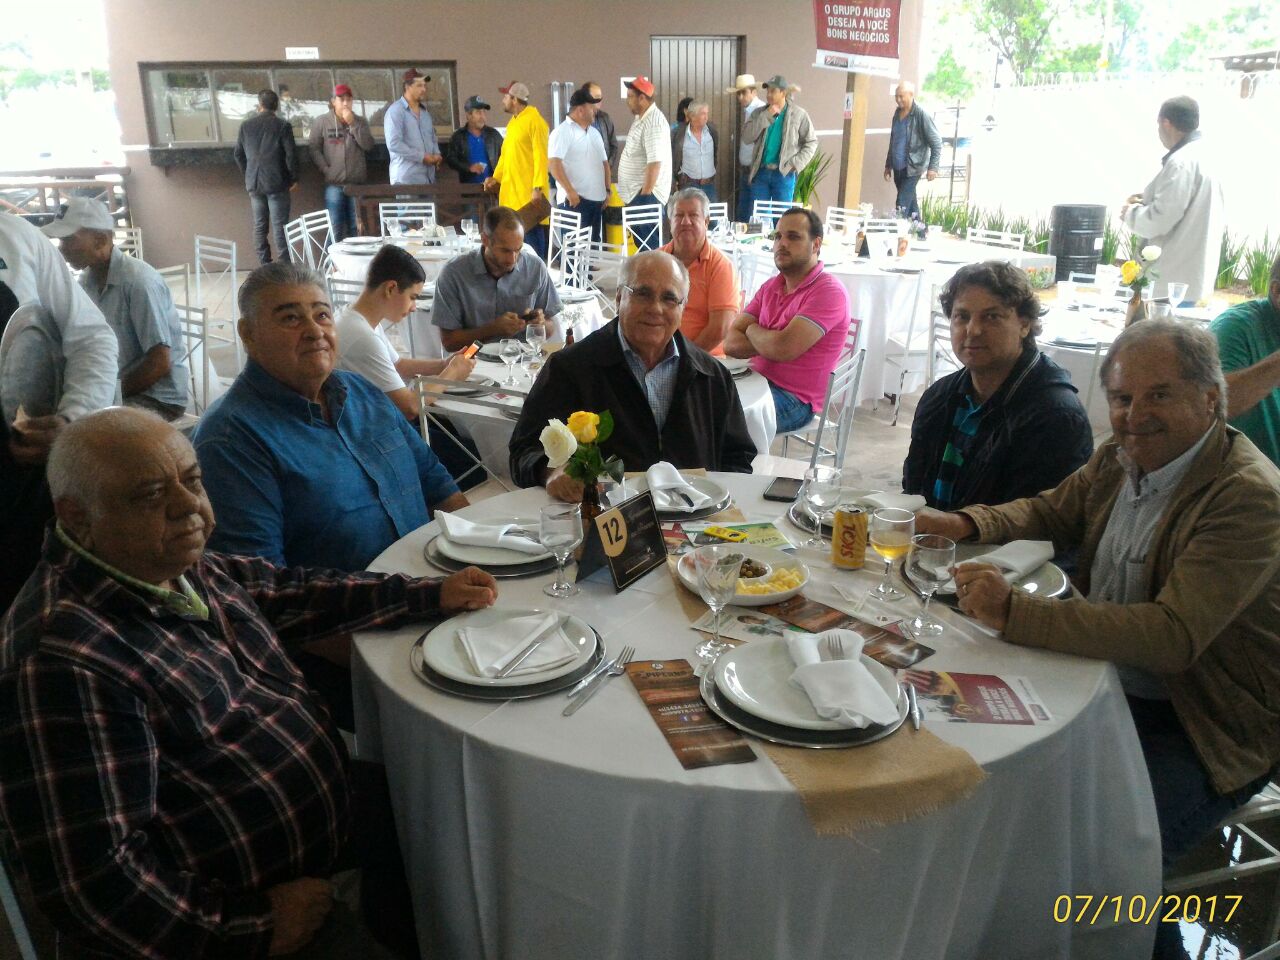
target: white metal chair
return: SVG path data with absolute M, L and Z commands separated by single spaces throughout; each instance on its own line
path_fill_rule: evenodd
M 591 227 L 586 227 L 565 231 L 561 244 L 561 261 L 560 278 L 563 286 L 577 290 L 599 292 L 592 281 L 590 271 L 592 250 Z
M 333 241 L 332 223 L 327 209 L 309 212 L 285 224 L 286 242 L 293 260 L 327 273 L 328 261 L 327 252 Z
M 828 206 L 824 226 L 827 231 L 839 232 L 847 234 L 851 232 L 855 234 L 864 219 L 859 209 L 834 206 Z
M 920 298 L 925 288 L 924 280 L 920 278 L 912 305 L 905 336 L 900 340 L 891 334 L 887 339 L 884 363 L 899 368 L 899 383 L 895 393 L 891 426 L 896 425 L 900 411 L 901 401 L 907 376 L 912 373 L 928 374 L 934 342 L 932 330 L 926 330 L 923 345 L 919 341 L 916 321 L 919 313 Z
M 1022 251 L 1025 247 L 1026 234 L 1006 231 L 1000 231 L 977 229 L 969 226 L 966 230 L 966 241 L 980 244 Z
M 379 213 L 380 231 L 382 236 L 396 235 L 410 229 L 416 229 L 436 223 L 436 202 L 397 202 L 387 201 L 378 204 Z
M 188 366 L 190 389 L 188 408 L 196 417 L 202 416 L 207 410 L 210 403 L 224 392 L 223 385 L 218 378 L 207 349 L 207 313 L 205 309 L 179 303 L 175 305 L 183 341 L 183 352 L 179 360 Z
M 941 285 L 934 285 L 932 289 L 928 338 L 925 361 L 926 387 L 931 385 L 939 376 L 940 361 L 954 370 L 959 368 L 959 362 L 952 352 L 950 346 L 950 321 L 943 311 L 940 302 Z
M 766 218 L 774 222 L 789 210 L 798 205 L 792 202 L 767 200 L 754 200 L 752 210 L 752 218 Z
M 194 305 L 206 309 L 208 316 L 207 327 L 228 327 L 228 334 L 220 337 L 207 332 L 206 338 L 233 345 L 236 375 L 243 366 L 242 350 L 237 325 L 239 317 L 237 295 L 237 251 L 235 242 L 198 235 L 194 238 L 194 272 L 195 288 Z
M 142 231 L 141 227 L 118 227 L 113 230 L 114 243 L 116 247 L 140 260 L 144 260 Z
M 623 206 L 622 211 L 622 223 L 625 248 L 628 241 L 634 241 L 639 250 L 640 246 L 639 237 L 656 234 L 656 241 L 651 248 L 656 249 L 664 244 L 663 223 L 663 206 L 658 203 L 636 206 Z
M 563 209 L 559 207 L 553 207 L 550 214 L 549 221 L 548 252 L 547 260 L 549 268 L 557 267 L 556 253 L 558 247 L 563 251 L 565 234 L 582 229 L 581 215 L 579 211 Z
M 737 266 L 741 291 L 743 295 L 743 304 L 747 304 L 762 284 L 778 272 L 771 252 L 754 248 L 744 248 L 739 251 L 737 258 Z
M 336 313 L 355 302 L 363 291 L 365 285 L 360 281 L 345 279 L 333 275 L 326 277 L 331 305 Z
M 780 433 L 783 438 L 782 456 L 786 457 L 788 444 L 792 438 L 811 447 L 809 466 L 813 467 L 823 460 L 830 460 L 837 468 L 844 462 L 857 403 L 857 397 L 865 361 L 865 350 L 858 349 L 844 354 L 830 375 L 822 407 L 814 418 L 803 427 Z M 834 430 L 834 440 L 829 440 L 831 447 L 823 446 L 823 439 L 828 429 Z M 856 344 L 856 332 L 852 338 Z
M 185 263 L 157 269 L 158 273 L 163 277 L 175 304 L 191 304 L 191 266 Z
M 708 205 L 708 218 L 709 220 L 708 229 L 713 231 L 722 227 L 730 222 L 729 203 L 724 201 L 718 202 L 710 202 Z

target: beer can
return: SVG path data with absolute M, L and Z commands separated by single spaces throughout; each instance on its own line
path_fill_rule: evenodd
M 865 553 L 868 543 L 868 515 L 864 510 L 853 504 L 840 504 L 834 512 L 832 543 L 832 562 L 835 567 L 843 569 L 861 569 L 865 562 Z

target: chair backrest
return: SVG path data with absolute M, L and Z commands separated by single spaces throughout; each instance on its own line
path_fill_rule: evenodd
M 762 284 L 778 272 L 771 252 L 757 249 L 746 249 L 740 252 L 738 259 L 739 280 L 744 304 L 748 303 Z
M 590 278 L 592 231 L 589 226 L 565 232 L 562 244 L 561 279 L 564 286 L 579 290 L 593 290 Z
M 821 459 L 830 458 L 836 467 L 844 463 L 852 427 L 853 416 L 856 409 L 858 392 L 865 362 L 866 350 L 859 350 L 842 358 L 830 375 L 822 409 L 819 416 L 809 466 L 814 468 Z M 835 441 L 830 450 L 825 452 L 822 441 L 828 426 L 835 430 Z
M 335 313 L 355 302 L 363 291 L 365 285 L 360 281 L 345 279 L 331 275 L 326 278 L 332 307 Z
M 242 349 L 237 328 L 239 316 L 237 294 L 237 249 L 234 241 L 197 235 L 194 240 L 194 301 L 191 305 L 203 308 L 207 313 L 209 326 L 229 327 L 228 332 L 220 337 L 208 333 L 206 338 L 233 344 L 237 374 L 243 365 Z
M 191 304 L 191 266 L 185 263 L 157 269 L 157 271 L 163 278 L 175 303 Z
M 131 255 L 140 260 L 144 260 L 142 231 L 141 227 L 116 227 L 113 232 L 114 238 L 114 245 L 119 249 Z
M 553 206 L 549 220 L 548 254 L 547 259 L 549 265 L 555 266 L 557 247 L 563 250 L 565 235 L 572 231 L 576 231 L 582 228 L 581 215 L 579 211 L 565 209 Z
M 183 350 L 180 359 L 188 367 L 190 383 L 189 409 L 199 417 L 207 411 L 209 404 L 223 392 L 207 349 L 208 333 L 207 310 L 176 302 L 175 306 L 183 342 Z
M 824 226 L 828 230 L 844 233 L 857 230 L 861 223 L 863 218 L 860 210 L 835 206 L 828 206 Z
M 718 202 L 709 202 L 708 207 L 709 229 L 712 230 L 718 229 L 722 224 L 726 224 L 730 221 L 729 204 L 725 201 Z
M 436 202 L 409 202 L 389 201 L 378 203 L 380 230 L 383 237 L 400 233 L 407 229 L 413 229 L 436 224 Z
M 888 218 L 868 218 L 863 225 L 864 232 L 869 234 L 874 233 L 897 233 L 899 228 L 899 220 Z
M 333 243 L 333 234 L 331 221 L 327 209 L 308 213 L 286 223 L 285 228 L 286 241 L 291 256 L 295 261 L 306 263 L 308 267 L 324 269 L 328 247 Z
M 775 221 L 788 211 L 798 205 L 792 202 L 767 200 L 754 200 L 751 214 L 755 218 L 766 218 Z
M 1022 251 L 1025 247 L 1026 234 L 1006 231 L 983 230 L 970 227 L 966 231 L 966 240 L 975 243 L 1011 249 Z
M 657 242 L 654 248 L 661 246 L 665 242 L 663 234 L 663 206 L 659 204 L 648 204 L 637 206 L 623 206 L 622 211 L 624 239 L 641 232 L 648 236 L 650 229 L 656 226 Z

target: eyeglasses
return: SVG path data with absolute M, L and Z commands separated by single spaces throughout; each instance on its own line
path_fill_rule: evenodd
M 670 292 L 659 295 L 649 287 L 635 288 L 623 283 L 622 288 L 641 304 L 649 307 L 660 302 L 662 307 L 666 309 L 675 309 L 683 305 L 687 298 L 681 298 Z

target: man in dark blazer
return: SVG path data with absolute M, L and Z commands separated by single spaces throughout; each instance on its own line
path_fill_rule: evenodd
M 245 186 L 250 197 L 253 214 L 255 247 L 261 264 L 272 262 L 272 252 L 266 235 L 269 219 L 279 259 L 286 261 L 290 259 L 284 229 L 290 213 L 290 192 L 297 188 L 298 172 L 293 131 L 289 123 L 277 116 L 279 98 L 275 91 L 265 89 L 258 93 L 258 114 L 241 125 L 234 153 L 236 163 L 245 177 Z

